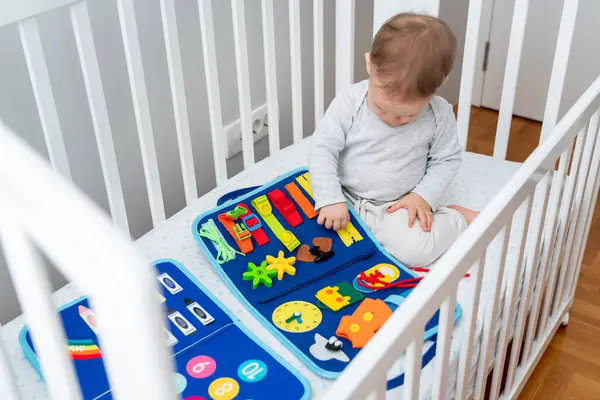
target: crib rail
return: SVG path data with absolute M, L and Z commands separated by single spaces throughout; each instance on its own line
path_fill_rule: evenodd
M 403 392 L 405 399 L 419 398 L 422 345 L 425 324 L 439 308 L 441 314 L 432 397 L 438 399 L 449 397 L 483 399 L 487 389 L 489 398 L 516 398 L 562 320 L 568 318 L 599 186 L 600 150 L 599 129 L 600 77 L 596 80 L 557 125 L 559 110 L 576 19 L 578 0 L 564 4 L 544 120 L 540 145 L 511 180 L 455 244 L 439 261 L 439 267 L 418 286 L 376 336 L 335 383 L 328 398 L 384 398 L 385 381 L 380 378 L 395 364 L 399 354 L 404 353 L 405 386 Z M 529 0 L 517 0 L 515 4 L 494 154 L 496 158 L 505 159 L 529 4 Z M 458 115 L 459 140 L 466 145 L 472 99 L 473 83 L 478 61 L 478 42 L 483 0 L 470 0 Z M 462 336 L 456 387 L 447 387 L 447 381 L 451 328 L 451 316 L 460 280 L 469 269 L 474 283 L 470 285 L 472 309 L 468 310 L 457 334 Z M 482 280 L 486 271 L 492 274 L 493 291 L 487 304 L 479 305 Z M 495 243 L 502 252 L 494 264 L 485 260 Z M 481 343 L 473 343 L 478 320 L 483 322 Z M 507 259 L 509 243 L 518 243 L 518 249 Z M 514 218 L 519 210 L 526 214 L 521 220 Z M 473 393 L 467 392 L 473 379 L 475 384 Z M 521 226 L 512 230 L 517 221 Z M 498 313 L 502 314 L 497 327 Z
M 548 320 L 560 321 L 568 310 L 580 266 L 586 228 L 579 229 L 581 238 L 570 253 L 573 257 L 563 259 L 564 252 L 553 250 L 553 242 L 561 242 L 567 233 L 578 231 L 577 225 L 586 227 L 593 211 L 592 202 L 597 193 L 600 158 L 595 151 L 600 150 L 600 143 L 597 139 L 600 98 L 600 78 L 598 78 L 523 165 L 517 173 L 445 255 L 439 261 L 439 267 L 433 270 L 412 293 L 335 383 L 326 399 L 363 398 L 382 390 L 382 374 L 393 366 L 399 355 L 406 351 L 405 366 L 407 385 L 404 390 L 405 399 L 418 398 L 421 349 L 425 323 L 441 308 L 439 339 L 436 359 L 433 398 L 446 398 L 448 391 L 446 380 L 451 331 L 451 318 L 459 282 L 469 270 L 476 283 L 472 285 L 473 309 L 466 313 L 455 398 L 465 398 L 472 364 L 477 363 L 475 399 L 483 398 L 493 351 L 498 362 L 505 357 L 512 337 L 509 377 L 502 377 L 502 368 L 494 369 L 491 398 L 497 398 L 503 378 L 507 382 L 503 397 L 512 398 L 520 391 L 525 380 L 523 373 L 532 369 L 541 354 L 538 350 L 547 345 L 550 331 L 558 326 Z M 507 250 L 516 211 L 525 206 L 526 217 L 515 241 L 519 247 L 513 259 L 507 259 Z M 491 302 L 478 312 L 481 283 L 485 270 L 493 270 L 495 286 Z M 480 346 L 479 359 L 473 359 L 473 337 L 478 313 L 484 313 L 483 339 Z M 485 254 L 495 239 L 500 241 L 501 255 L 497 265 L 488 265 Z M 517 309 L 515 299 L 521 269 L 525 267 L 524 294 Z M 503 316 L 498 346 L 493 345 L 497 314 L 500 310 Z M 582 209 L 577 218 L 547 218 L 558 214 L 565 216 L 574 208 Z M 555 290 L 557 270 L 566 278 L 566 285 Z M 548 202 L 540 189 L 548 182 L 552 185 Z M 575 138 L 577 142 L 570 175 L 567 171 Z M 538 323 L 538 314 L 544 297 L 547 303 Z M 501 307 L 499 301 L 502 290 L 506 293 L 505 302 Z M 533 210 L 537 187 L 539 199 L 538 208 Z M 557 159 L 561 162 L 558 171 L 553 171 Z M 571 194 L 581 192 L 581 200 Z M 522 355 L 520 351 L 523 339 L 525 345 Z M 516 330 L 511 330 L 516 321 Z
M 3 189 L 0 198 L 0 230 L 3 248 L 20 303 L 25 313 L 50 395 L 54 399 L 81 399 L 81 394 L 65 344 L 64 332 L 56 312 L 42 254 L 55 264 L 80 290 L 87 293 L 96 313 L 108 376 L 116 398 L 175 399 L 172 378 L 172 363 L 162 329 L 162 312 L 155 298 L 156 282 L 152 268 L 134 251 L 126 237 L 118 233 L 104 215 L 77 191 L 49 169 L 44 161 L 0 124 L 0 185 Z M 0 354 L 0 381 L 8 383 L 3 388 L 3 395 L 10 393 L 9 399 L 17 399 L 14 383 L 2 352 Z M 23 179 L 23 171 L 27 172 L 27 179 Z
M 0 26 L 17 24 L 50 162 L 66 179 L 72 180 L 72 166 L 69 162 L 68 146 L 60 121 L 64 117 L 57 108 L 53 87 L 54 77 L 50 74 L 38 26 L 38 16 L 62 8 L 69 11 L 87 98 L 111 215 L 116 226 L 126 233 L 130 234 L 130 223 L 115 144 L 109 105 L 105 94 L 106 76 L 102 76 L 87 0 L 23 0 L 2 8 Z M 113 0 L 117 6 L 120 36 L 122 40 L 137 134 L 152 225 L 157 226 L 166 219 L 164 189 L 155 141 L 156 119 L 151 113 L 144 59 L 139 37 L 137 15 L 133 0 Z M 192 135 L 183 61 L 185 56 L 182 51 L 178 29 L 177 2 L 173 0 L 159 0 L 163 41 L 156 46 L 164 46 L 174 125 L 183 183 L 183 196 L 187 206 L 198 198 L 199 185 L 192 148 Z M 211 0 L 198 0 L 198 22 L 201 34 L 201 47 L 197 51 L 202 54 L 207 99 L 215 181 L 217 185 L 228 179 L 228 139 L 224 128 L 221 86 L 222 76 L 216 59 L 223 46 L 217 46 L 213 10 L 216 3 Z M 245 4 L 242 0 L 231 0 L 236 73 L 237 86 L 242 147 L 243 167 L 247 168 L 256 162 L 251 98 L 253 94 L 250 81 Z M 282 56 L 276 49 L 274 0 L 260 0 L 269 139 L 269 155 L 280 151 L 280 115 L 278 93 L 281 85 L 276 63 Z M 302 68 L 305 25 L 301 18 L 301 1 L 288 0 L 289 49 L 291 93 L 292 142 L 296 143 L 306 136 L 304 101 L 306 96 Z M 338 63 L 336 67 L 337 90 L 353 82 L 354 32 L 354 0 L 337 2 L 336 19 L 338 23 L 336 33 Z M 325 96 L 324 7 L 323 2 L 313 2 L 314 115 L 318 122 L 327 107 Z

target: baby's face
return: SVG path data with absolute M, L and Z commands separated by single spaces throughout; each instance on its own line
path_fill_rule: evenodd
M 392 127 L 398 127 L 409 123 L 417 119 L 422 113 L 431 100 L 433 96 L 415 100 L 405 100 L 389 96 L 381 86 L 376 76 L 372 74 L 369 80 L 368 98 L 368 105 L 378 117 L 388 125 Z

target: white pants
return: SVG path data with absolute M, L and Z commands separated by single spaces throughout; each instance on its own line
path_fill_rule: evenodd
M 347 197 L 353 205 L 355 210 L 371 230 L 377 239 L 387 251 L 404 264 L 408 266 L 422 266 L 430 264 L 444 253 L 467 227 L 467 223 L 463 215 L 456 210 L 444 207 L 440 207 L 435 210 L 433 221 L 430 232 L 423 232 L 418 219 L 410 229 L 408 225 L 409 216 L 407 209 L 401 209 L 389 214 L 386 209 L 395 202 L 374 202 L 354 197 L 352 194 L 346 193 Z

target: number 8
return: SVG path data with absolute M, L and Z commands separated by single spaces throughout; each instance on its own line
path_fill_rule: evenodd
M 233 385 L 229 382 L 227 382 L 222 385 L 222 386 L 215 390 L 215 394 L 218 396 L 222 396 L 229 392 L 233 389 Z

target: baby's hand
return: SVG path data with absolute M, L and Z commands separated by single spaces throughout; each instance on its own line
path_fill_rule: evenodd
M 430 232 L 433 221 L 433 213 L 429 204 L 420 196 L 415 193 L 410 193 L 392 205 L 387 210 L 387 212 L 391 213 L 403 208 L 408 210 L 409 217 L 408 226 L 412 228 L 415 220 L 418 217 L 421 227 L 424 232 Z
M 350 216 L 348 210 L 347 203 L 337 203 L 322 207 L 319 211 L 319 215 L 317 221 L 319 225 L 324 225 L 328 229 L 332 229 L 336 231 L 346 227 L 346 225 L 350 220 Z

